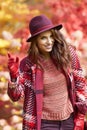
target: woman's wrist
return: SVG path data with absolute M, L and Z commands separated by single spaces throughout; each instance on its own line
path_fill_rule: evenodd
M 16 86 L 16 82 L 12 82 L 10 79 L 8 82 L 8 87 L 11 88 L 15 88 Z
M 17 80 L 17 78 L 12 78 L 11 76 L 11 82 L 16 82 Z

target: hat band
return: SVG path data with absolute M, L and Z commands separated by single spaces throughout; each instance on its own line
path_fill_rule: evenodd
M 48 25 L 44 26 L 38 29 L 32 33 L 30 34 L 34 35 L 39 32 L 41 31 L 45 31 L 43 30 L 46 29 L 50 27 L 55 27 L 52 25 Z

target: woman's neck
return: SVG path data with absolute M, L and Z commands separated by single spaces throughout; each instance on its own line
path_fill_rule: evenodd
M 41 57 L 46 60 L 51 59 L 50 53 L 45 53 L 47 54 L 42 54 Z

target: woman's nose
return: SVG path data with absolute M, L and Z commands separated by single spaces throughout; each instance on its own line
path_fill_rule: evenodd
M 52 38 L 48 38 L 48 43 L 53 43 L 53 39 Z

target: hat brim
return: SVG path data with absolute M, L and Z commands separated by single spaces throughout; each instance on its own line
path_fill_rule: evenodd
M 26 41 L 26 42 L 30 42 L 32 38 L 36 36 L 41 33 L 51 29 L 55 29 L 60 30 L 62 28 L 62 24 L 54 26 L 52 26 L 48 28 L 46 28 L 38 32 L 33 35 L 30 36 Z

